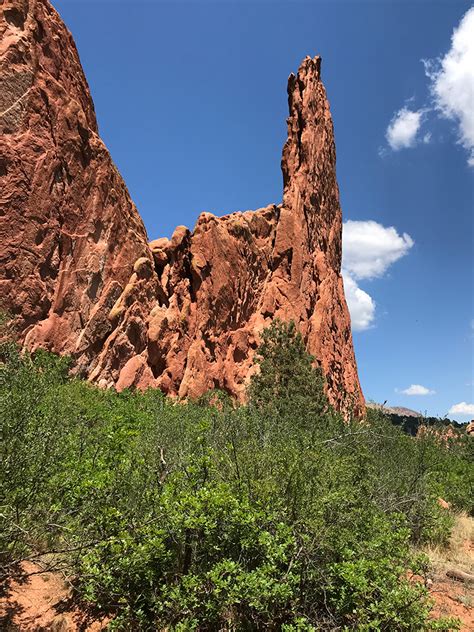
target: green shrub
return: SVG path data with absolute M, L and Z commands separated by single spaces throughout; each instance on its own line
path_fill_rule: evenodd
M 456 448 L 411 438 L 376 413 L 363 422 L 346 422 L 328 406 L 320 370 L 314 365 L 293 325 L 274 324 L 265 334 L 260 353 L 260 373 L 252 379 L 249 405 L 236 407 L 224 396 L 213 393 L 197 402 L 175 403 L 158 392 L 104 391 L 67 376 L 68 362 L 46 353 L 22 354 L 11 344 L 0 349 L 1 460 L 0 483 L 0 564 L 6 576 L 12 564 L 26 554 L 64 550 L 60 558 L 74 576 L 79 597 L 113 615 L 111 627 L 123 630 L 371 630 L 410 630 L 455 629 L 455 623 L 429 621 L 430 604 L 425 588 L 407 577 L 420 566 L 412 544 L 427 541 L 441 542 L 449 536 L 450 514 L 439 509 L 440 469 L 445 467 L 460 484 L 468 474 L 463 464 L 470 447 Z
M 294 553 L 296 544 L 290 527 L 268 511 L 254 507 L 246 499 L 237 497 L 226 484 L 212 483 L 195 489 L 195 483 L 178 476 L 162 493 L 155 516 L 131 531 L 125 519 L 116 533 L 81 559 L 80 573 L 84 593 L 93 603 L 110 604 L 111 596 L 120 604 L 121 619 L 150 626 L 179 622 L 192 628 L 205 625 L 218 629 L 225 621 L 259 627 L 277 623 L 283 612 L 287 612 L 297 579 L 291 572 L 281 581 L 288 568 L 288 561 Z

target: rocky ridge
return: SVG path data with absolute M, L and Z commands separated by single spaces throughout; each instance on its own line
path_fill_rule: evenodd
M 282 154 L 283 204 L 219 217 L 202 212 L 193 231 L 179 225 L 171 238 L 148 242 L 146 231 L 124 183 L 99 135 L 92 100 L 73 39 L 48 0 L 5 0 L 0 27 L 0 126 L 2 137 L 0 148 L 0 257 L 2 306 L 13 315 L 21 341 L 30 349 L 43 348 L 73 356 L 75 371 L 103 386 L 157 388 L 175 396 L 195 397 L 216 386 L 241 399 L 254 367 L 253 360 L 261 330 L 275 318 L 295 321 L 309 350 L 324 369 L 330 400 L 340 409 L 363 410 L 364 402 L 359 383 L 341 274 L 341 213 L 335 167 L 335 150 L 332 120 L 321 76 L 321 59 L 307 57 L 288 82 L 288 137 Z

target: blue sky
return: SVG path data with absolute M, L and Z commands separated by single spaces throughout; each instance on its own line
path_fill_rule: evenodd
M 322 72 L 335 124 L 338 176 L 345 226 L 345 270 L 346 290 L 353 315 L 355 348 L 365 398 L 427 412 L 464 421 L 474 418 L 473 370 L 474 316 L 473 240 L 474 178 L 474 154 L 474 11 L 464 18 L 472 3 L 456 1 L 343 2 L 199 1 L 187 2 L 54 0 L 54 4 L 73 33 L 94 98 L 100 130 L 144 220 L 150 239 L 170 235 L 177 224 L 192 226 L 202 210 L 217 214 L 257 208 L 282 199 L 280 156 L 286 133 L 286 80 L 307 54 L 323 56 Z

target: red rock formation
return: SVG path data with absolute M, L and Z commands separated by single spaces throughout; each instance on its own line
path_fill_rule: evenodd
M 131 266 L 138 257 L 147 256 L 151 260 L 145 229 L 120 176 L 98 134 L 93 104 L 72 37 L 47 1 L 15 0 L 4 2 L 0 25 L 1 138 L 0 153 L 1 194 L 0 205 L 0 232 L 1 296 L 3 304 L 15 317 L 23 336 L 31 346 L 41 345 L 58 352 L 73 353 L 85 368 L 112 330 L 107 314 L 129 279 Z
M 193 232 L 180 225 L 170 239 L 160 239 L 148 244 L 145 229 L 122 180 L 98 134 L 93 105 L 73 40 L 57 14 L 46 0 L 8 0 L 4 5 L 1 25 L 0 76 L 2 81 L 0 171 L 2 185 L 0 241 L 1 287 L 4 306 L 13 314 L 22 340 L 30 348 L 42 347 L 74 356 L 76 371 L 105 386 L 153 386 L 181 396 L 196 396 L 216 386 L 242 398 L 251 372 L 260 331 L 276 317 L 295 321 L 310 351 L 321 364 L 326 375 L 329 397 L 341 409 L 353 402 L 359 411 L 363 408 L 341 275 L 341 213 L 336 179 L 334 137 L 329 107 L 320 77 L 320 58 L 305 58 L 296 76 L 290 75 L 288 90 L 289 100 L 288 139 L 283 150 L 282 165 L 284 188 L 282 205 L 220 217 L 202 213 Z

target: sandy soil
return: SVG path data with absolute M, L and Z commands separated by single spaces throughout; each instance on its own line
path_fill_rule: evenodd
M 430 593 L 436 604 L 433 613 L 436 617 L 445 616 L 457 617 L 461 622 L 461 632 L 474 632 L 474 592 L 473 588 L 459 582 L 452 580 L 447 579 L 435 581 L 430 589 Z
M 24 576 L 9 582 L 4 593 L 0 595 L 0 631 L 6 632 L 96 632 L 106 629 L 106 621 L 93 620 L 74 606 L 71 602 L 71 590 L 60 572 L 44 572 L 40 565 L 25 561 L 20 565 Z
M 427 553 L 431 560 L 433 567 L 432 579 L 433 583 L 428 590 L 435 601 L 434 616 L 450 616 L 459 618 L 462 623 L 461 632 L 474 632 L 474 583 L 456 581 L 447 577 L 446 572 L 455 569 L 474 575 L 474 519 L 462 514 L 457 516 L 449 548 L 440 550 L 436 549 L 428 550 Z

